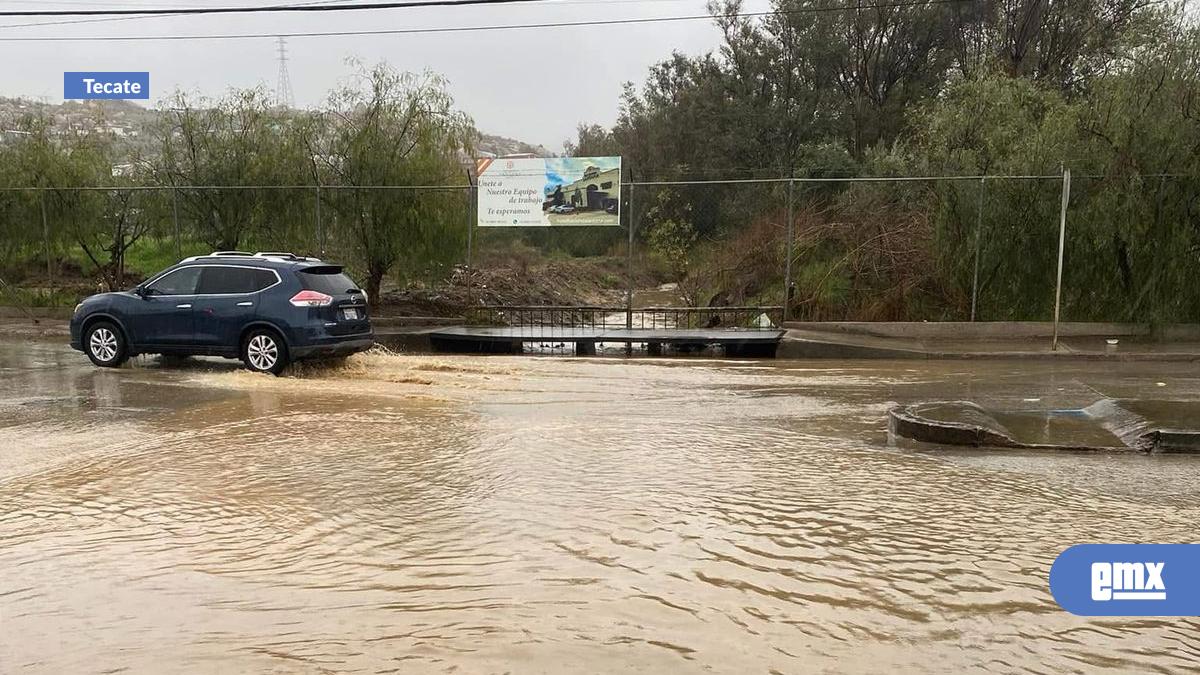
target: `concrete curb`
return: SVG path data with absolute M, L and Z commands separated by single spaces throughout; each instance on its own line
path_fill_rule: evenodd
M 921 416 L 918 411 L 919 406 L 904 406 L 889 410 L 889 433 L 920 442 L 960 446 L 1016 448 L 1021 446 L 1016 441 L 1006 434 L 978 425 L 936 420 Z M 965 405 L 975 405 L 963 401 Z
M 430 326 L 447 326 L 460 325 L 465 321 L 462 317 L 435 317 L 413 316 L 391 316 L 371 316 L 372 326 L 384 328 L 399 327 Z
M 1050 338 L 1055 330 L 1053 322 L 793 322 L 784 323 L 784 327 L 789 329 L 837 334 L 925 340 L 1018 339 L 1035 338 Z M 1146 337 L 1180 341 L 1200 341 L 1200 324 L 1169 324 L 1154 326 L 1143 324 L 1092 322 L 1064 322 L 1059 324 L 1059 337 L 1097 337 L 1101 338 Z
M 980 407 L 970 402 L 958 402 L 933 402 L 895 408 L 889 411 L 889 435 L 898 436 L 923 443 L 975 447 L 988 447 L 1005 449 L 1048 450 L 1076 452 L 1139 452 L 1142 448 L 1109 446 L 1089 446 L 1021 443 L 1005 433 L 979 425 L 931 419 L 922 415 L 920 411 L 922 407 L 952 403 L 958 403 L 984 411 Z
M 1178 429 L 1154 429 L 1136 436 L 1124 438 L 1125 446 L 1089 446 L 1058 444 L 1025 443 L 1017 441 L 998 425 L 994 428 L 978 424 L 934 419 L 923 414 L 923 410 L 948 404 L 962 406 L 978 412 L 981 418 L 992 419 L 991 415 L 979 405 L 968 401 L 938 401 L 896 407 L 888 412 L 889 438 L 894 439 L 898 437 L 921 443 L 982 448 L 1049 450 L 1077 452 L 1138 452 L 1156 454 L 1200 454 L 1200 430 Z M 1112 410 L 1126 416 L 1140 417 L 1116 405 Z M 1111 404 L 1118 402 L 1106 401 Z
M 376 329 L 375 334 L 376 343 L 394 351 L 403 352 L 433 352 L 433 347 L 429 334 L 437 329 L 435 327 L 405 328 L 390 328 Z
M 1153 452 L 1172 454 L 1180 453 L 1187 454 L 1200 454 L 1200 431 L 1190 430 L 1159 429 L 1143 437 L 1151 446 Z
M 776 354 L 777 358 L 808 359 L 925 359 L 932 358 L 929 353 L 916 350 L 864 345 L 832 341 L 828 342 L 806 338 L 789 337 L 785 335 L 778 346 Z
M 1136 362 L 1180 362 L 1187 363 L 1200 361 L 1200 352 L 1164 351 L 1119 351 L 1115 352 L 1083 351 L 1063 348 L 1058 351 L 1032 351 L 1027 349 L 962 351 L 931 349 L 920 346 L 891 346 L 878 343 L 881 338 L 868 338 L 877 343 L 853 342 L 851 337 L 831 335 L 827 341 L 809 335 L 803 338 L 785 334 L 776 353 L 779 358 L 811 359 L 869 359 L 968 360 L 1046 360 Z

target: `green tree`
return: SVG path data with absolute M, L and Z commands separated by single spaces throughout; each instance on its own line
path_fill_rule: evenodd
M 64 247 L 77 246 L 91 263 L 102 284 L 110 291 L 124 286 L 126 253 L 150 232 L 162 210 L 151 207 L 156 195 L 151 192 L 104 188 L 136 185 L 136 179 L 114 169 L 120 149 L 109 135 L 96 132 L 56 131 L 55 120 L 47 116 L 29 116 L 18 123 L 18 141 L 6 149 L 16 170 L 8 180 L 20 185 L 39 187 L 39 191 L 26 193 L 30 197 L 13 205 L 26 221 L 24 239 L 36 241 L 42 228 L 27 226 L 33 223 L 41 225 L 43 208 L 47 225 L 44 245 L 61 252 Z
M 367 290 L 372 302 L 378 302 L 383 278 L 400 264 L 402 273 L 420 273 L 420 267 L 456 258 L 465 229 L 466 191 L 421 189 L 417 186 L 466 184 L 465 158 L 470 157 L 475 131 L 470 118 L 455 109 L 443 78 L 428 72 L 422 74 L 402 73 L 383 63 L 368 70 L 361 66 L 352 81 L 331 94 L 323 126 L 314 138 L 311 154 L 319 160 L 319 169 L 336 188 L 330 190 L 327 202 L 334 210 L 356 258 L 364 265 Z M 380 186 L 397 186 L 401 189 L 376 189 Z
M 1195 280 L 1200 274 L 1200 80 L 1200 30 L 1194 28 L 1181 32 L 1165 28 L 1116 68 L 1095 80 L 1087 105 L 1080 108 L 1080 129 L 1087 144 L 1081 144 L 1078 163 L 1098 178 L 1077 181 L 1069 225 L 1067 255 L 1074 262 L 1065 269 L 1064 290 L 1067 316 L 1127 321 L 1192 322 L 1200 320 L 1200 294 L 1195 293 Z
M 190 223 L 198 239 L 217 250 L 234 250 L 255 240 L 270 242 L 281 238 L 270 225 L 287 227 L 293 219 L 283 218 L 297 202 L 294 192 L 277 188 L 311 183 L 311 161 L 305 154 L 304 136 L 291 133 L 296 123 L 294 114 L 273 106 L 265 89 L 236 90 L 220 100 L 195 99 L 177 91 L 169 101 L 158 132 L 161 150 L 157 170 L 161 181 L 175 189 L 182 218 Z
M 48 275 L 57 262 L 64 246 L 76 242 L 81 233 L 93 229 L 102 217 L 101 201 L 96 192 L 78 188 L 102 186 L 112 170 L 96 137 L 78 132 L 55 134 L 53 117 L 38 114 L 23 117 L 18 123 L 18 139 L 12 149 L 12 160 L 16 169 L 13 177 L 19 185 L 38 189 L 24 194 L 21 211 L 30 234 L 25 238 L 43 245 L 30 247 L 45 255 Z

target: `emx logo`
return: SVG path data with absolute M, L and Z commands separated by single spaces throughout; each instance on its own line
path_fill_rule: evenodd
M 1058 604 L 1071 613 L 1084 616 L 1200 616 L 1200 545 L 1180 544 L 1087 544 L 1074 546 L 1063 552 L 1053 564 L 1050 571 L 1050 589 Z
M 1165 562 L 1095 562 L 1091 568 L 1091 599 L 1100 602 L 1116 600 L 1167 600 L 1166 590 L 1162 578 Z

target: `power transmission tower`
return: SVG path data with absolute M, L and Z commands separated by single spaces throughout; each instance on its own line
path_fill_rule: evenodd
M 276 104 L 281 107 L 288 108 L 293 108 L 295 103 L 287 65 L 288 60 L 286 39 L 283 37 L 277 37 L 278 63 L 278 77 L 276 91 Z

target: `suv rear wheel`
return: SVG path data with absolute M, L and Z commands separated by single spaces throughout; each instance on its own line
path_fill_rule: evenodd
M 123 334 L 114 324 L 108 321 L 98 321 L 87 327 L 83 340 L 88 357 L 96 366 L 117 368 L 128 359 L 127 347 Z
M 242 344 L 241 357 L 247 369 L 255 372 L 270 373 L 277 376 L 288 364 L 289 360 L 286 346 L 278 333 L 269 329 L 254 329 L 247 334 Z

